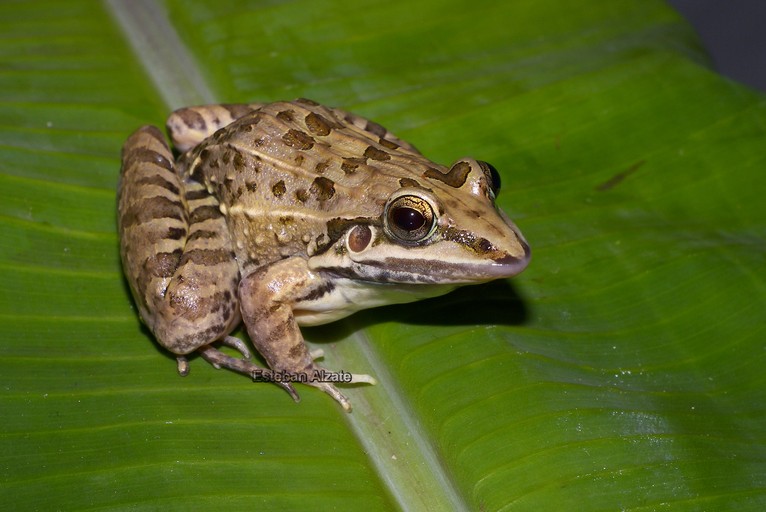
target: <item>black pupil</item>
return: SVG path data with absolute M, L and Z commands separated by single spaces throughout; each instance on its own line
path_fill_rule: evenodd
M 422 227 L 425 223 L 425 218 L 418 210 L 407 207 L 401 207 L 395 209 L 392 213 L 392 219 L 397 226 L 402 229 L 408 231 L 413 231 Z
M 496 168 L 492 165 L 486 162 L 482 161 L 481 163 L 489 172 L 488 181 L 490 181 L 490 187 L 495 194 L 499 192 L 501 184 L 500 175 Z

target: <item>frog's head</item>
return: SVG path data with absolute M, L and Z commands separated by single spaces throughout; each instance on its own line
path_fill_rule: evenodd
M 422 179 L 406 179 L 399 182 L 401 186 L 388 195 L 378 217 L 349 219 L 336 219 L 335 226 L 329 226 L 332 247 L 309 260 L 310 267 L 357 279 L 394 283 L 458 284 L 474 283 L 515 276 L 527 266 L 530 256 L 530 249 L 517 227 L 494 203 L 500 187 L 499 175 L 492 165 L 472 159 L 461 159 L 446 172 L 431 168 L 422 173 Z

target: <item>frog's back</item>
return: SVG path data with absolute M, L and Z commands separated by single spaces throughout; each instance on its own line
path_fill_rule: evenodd
M 346 219 L 378 218 L 391 192 L 407 184 L 412 184 L 430 168 L 445 171 L 379 125 L 341 110 L 322 106 L 308 100 L 264 104 L 216 133 L 183 156 L 184 173 L 204 185 L 220 202 L 222 212 L 227 216 L 240 261 L 248 260 L 258 265 L 295 255 L 309 256 L 321 250 L 332 236 L 332 230 Z

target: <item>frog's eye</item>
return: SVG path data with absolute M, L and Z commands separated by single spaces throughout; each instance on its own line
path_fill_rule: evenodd
M 435 216 L 433 206 L 425 199 L 415 195 L 402 195 L 397 197 L 393 197 L 386 206 L 384 219 L 386 231 L 395 238 L 406 243 L 417 243 L 421 242 L 431 235 L 435 226 Z
M 493 196 L 495 197 L 499 194 L 501 183 L 500 175 L 499 174 L 495 167 L 488 163 L 483 161 L 477 161 L 483 172 L 486 178 Z

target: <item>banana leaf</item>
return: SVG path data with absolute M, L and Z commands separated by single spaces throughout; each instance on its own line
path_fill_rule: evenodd
M 14 510 L 456 510 L 509 511 L 532 510 L 763 510 L 766 506 L 766 201 L 766 101 L 762 95 L 716 75 L 689 26 L 660 0 L 372 1 L 38 0 L 0 2 L 0 500 Z M 497 203 L 516 221 L 533 247 L 532 263 L 518 278 L 458 290 L 450 295 L 408 305 L 367 310 L 342 321 L 303 331 L 329 368 L 374 374 L 379 385 L 344 388 L 356 408 L 349 415 L 314 388 L 302 387 L 297 405 L 279 388 L 215 369 L 196 357 L 186 378 L 178 377 L 173 360 L 141 325 L 120 267 L 114 208 L 120 146 L 140 124 L 162 125 L 169 110 L 194 103 L 269 101 L 301 97 L 341 107 L 378 121 L 441 164 L 469 155 L 494 163 L 504 182 Z

